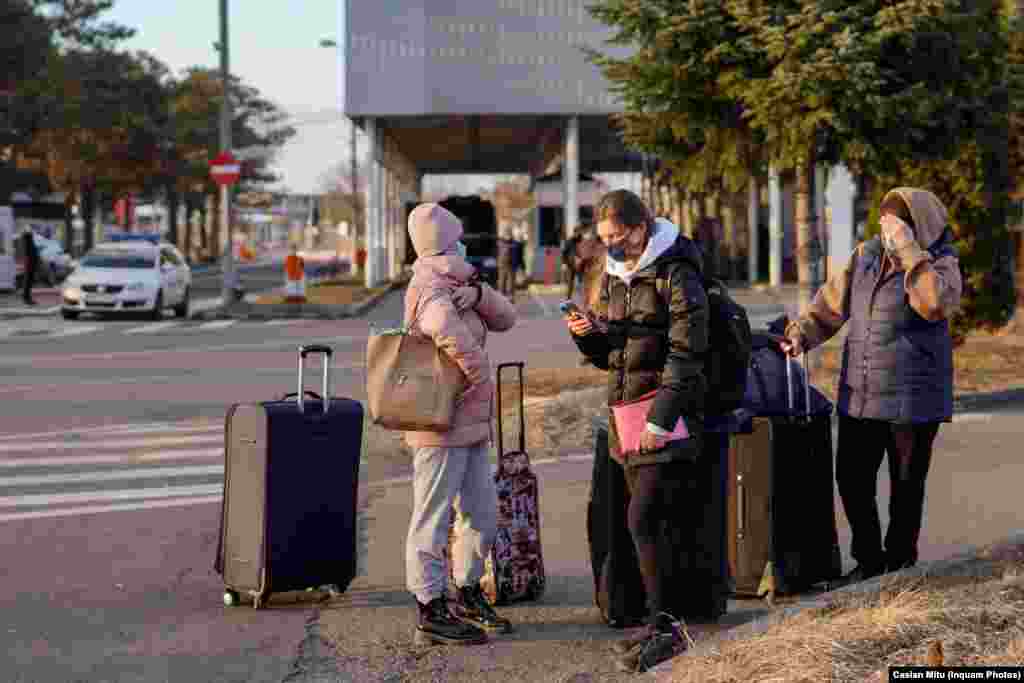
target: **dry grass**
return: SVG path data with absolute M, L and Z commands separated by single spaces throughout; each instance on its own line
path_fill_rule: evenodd
M 755 637 L 724 642 L 707 652 L 682 658 L 675 665 L 671 679 L 674 683 L 747 683 L 832 681 L 843 682 L 887 681 L 889 666 L 924 665 L 966 666 L 1024 665 L 1024 567 L 1019 561 L 1003 566 L 999 577 L 985 580 L 960 577 L 935 577 L 922 580 L 904 580 L 887 584 L 880 595 L 842 597 L 824 609 L 804 612 Z
M 381 287 L 366 289 L 359 278 L 343 278 L 336 280 L 326 281 L 306 287 L 306 297 L 307 303 L 319 305 L 348 305 L 360 302 L 370 297 L 385 291 L 386 287 Z M 280 304 L 285 303 L 285 296 L 280 294 L 258 296 L 256 304 Z

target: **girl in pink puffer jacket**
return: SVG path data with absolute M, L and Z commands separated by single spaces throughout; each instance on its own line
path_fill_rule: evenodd
M 405 298 L 405 325 L 415 320 L 416 331 L 429 337 L 463 370 L 469 386 L 457 404 L 453 426 L 448 432 L 405 432 L 406 441 L 414 450 L 414 502 L 406 547 L 407 585 L 419 604 L 415 643 L 485 643 L 487 631 L 508 632 L 511 623 L 496 614 L 478 586 L 484 570 L 484 560 L 495 540 L 497 516 L 497 497 L 489 458 L 494 384 L 485 345 L 488 331 L 506 331 L 516 323 L 514 305 L 488 285 L 477 280 L 475 269 L 465 260 L 460 219 L 436 203 L 417 206 L 408 217 L 408 233 L 418 256 Z M 457 592 L 453 613 L 449 611 L 445 590 L 448 579 L 446 556 L 450 510 L 454 507 L 458 513 L 452 555 Z

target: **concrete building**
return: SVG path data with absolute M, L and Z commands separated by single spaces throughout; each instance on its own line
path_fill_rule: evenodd
M 470 173 L 527 173 L 535 179 L 564 168 L 564 225 L 575 225 L 579 219 L 579 173 L 631 172 L 639 169 L 639 156 L 625 149 L 609 117 L 623 109 L 597 68 L 588 62 L 582 47 L 603 49 L 611 31 L 588 14 L 585 0 L 380 0 L 376 3 L 341 0 L 345 19 L 343 112 L 365 132 L 370 142 L 372 167 L 367 190 L 367 281 L 373 285 L 397 274 L 405 251 L 404 205 L 419 198 L 423 174 Z M 536 226 L 530 241 L 541 244 Z

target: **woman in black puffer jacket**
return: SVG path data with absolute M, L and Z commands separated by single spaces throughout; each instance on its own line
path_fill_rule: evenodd
M 649 629 L 640 640 L 630 639 L 637 646 L 621 660 L 622 669 L 644 670 L 673 654 L 675 646 L 671 620 L 664 615 L 659 577 L 657 538 L 663 520 L 675 519 L 675 506 L 683 497 L 689 464 L 699 455 L 702 445 L 706 381 L 702 371 L 708 346 L 708 302 L 701 275 L 703 266 L 700 250 L 669 221 L 653 218 L 639 197 L 627 190 L 616 190 L 603 196 L 595 212 L 598 235 L 607 248 L 607 264 L 596 317 L 570 317 L 567 324 L 580 350 L 594 366 L 609 372 L 608 404 L 632 400 L 657 390 L 637 453 L 623 453 L 613 420 L 609 428 L 610 454 L 625 467 L 628 491 L 628 523 L 636 548 L 649 609 Z M 691 435 L 685 440 L 666 442 L 666 438 L 682 416 Z M 657 280 L 668 284 L 660 293 Z

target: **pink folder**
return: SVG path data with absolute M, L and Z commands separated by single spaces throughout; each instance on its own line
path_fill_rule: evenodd
M 640 436 L 646 431 L 647 419 L 651 406 L 657 393 L 657 389 L 636 399 L 611 405 L 620 447 L 623 456 L 635 455 L 640 452 Z M 689 433 L 681 416 L 674 429 L 670 435 L 661 437 L 662 443 L 689 438 Z

